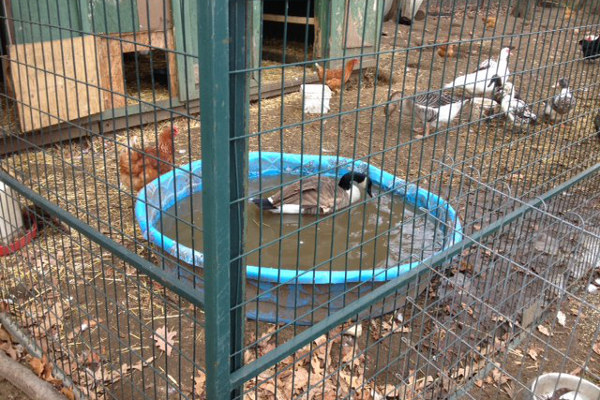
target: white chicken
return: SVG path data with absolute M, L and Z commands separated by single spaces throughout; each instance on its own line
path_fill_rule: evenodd
M 489 59 L 480 63 L 478 70 L 472 73 L 455 78 L 455 80 L 445 85 L 444 88 L 452 88 L 454 87 L 463 88 L 468 92 L 473 95 L 488 97 L 493 94 L 494 85 L 492 84 L 494 77 L 499 77 L 504 85 L 510 73 L 508 66 L 508 61 L 511 51 L 508 47 L 501 49 L 499 60 Z

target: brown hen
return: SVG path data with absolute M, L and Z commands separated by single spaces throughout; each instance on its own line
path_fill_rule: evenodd
M 173 128 L 167 127 L 159 134 L 157 145 L 152 145 L 147 147 L 142 150 L 134 148 L 126 149 L 120 152 L 119 161 L 120 173 L 122 182 L 133 189 L 135 193 L 139 192 L 145 185 L 155 179 L 159 176 L 171 170 L 174 162 L 174 157 L 173 138 L 179 133 L 178 128 L 174 126 Z
M 342 69 L 329 69 L 326 71 L 317 63 L 315 63 L 320 81 L 324 83 L 334 92 L 340 90 L 342 85 L 342 75 L 343 77 L 343 82 L 346 83 L 349 79 L 355 66 L 359 61 L 358 59 L 353 59 L 346 62 L 343 72 Z M 325 78 L 323 77 L 325 72 Z
M 442 45 L 438 47 L 437 53 L 440 57 L 445 58 L 452 58 L 456 56 L 457 52 L 457 45 L 453 44 L 449 45 Z
M 482 20 L 485 24 L 486 28 L 491 29 L 495 28 L 497 20 L 497 18 L 495 17 L 482 17 Z

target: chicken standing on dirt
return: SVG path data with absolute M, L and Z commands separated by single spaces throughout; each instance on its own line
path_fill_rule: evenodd
M 490 29 L 494 29 L 496 26 L 497 18 L 495 17 L 483 17 L 482 20 L 485 24 L 486 28 Z
M 445 58 L 451 58 L 456 57 L 457 53 L 457 45 L 453 44 L 449 45 L 442 45 L 438 47 L 437 53 L 440 57 Z
M 355 66 L 359 61 L 358 59 L 353 59 L 348 61 L 345 65 L 344 69 L 331 69 L 324 72 L 324 68 L 317 63 L 315 63 L 320 82 L 325 83 L 331 90 L 335 92 L 341 89 L 342 85 L 342 75 L 344 85 L 349 79 Z
M 171 170 L 174 162 L 173 138 L 178 134 L 178 127 L 166 127 L 159 135 L 157 145 L 149 146 L 142 150 L 133 148 L 121 151 L 119 158 L 119 162 L 121 182 L 132 188 L 135 193 L 139 192 L 145 185 L 155 179 L 159 176 Z

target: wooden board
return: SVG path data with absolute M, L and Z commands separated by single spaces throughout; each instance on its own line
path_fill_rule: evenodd
M 26 132 L 98 113 L 103 110 L 101 91 L 99 87 L 98 62 L 94 36 L 86 36 L 69 39 L 9 46 L 9 54 L 11 61 L 11 70 L 21 129 Z
M 137 5 L 139 20 L 139 31 L 163 31 L 172 27 L 171 14 L 171 5 L 169 0 L 137 0 Z M 165 19 L 165 7 L 166 9 L 166 22 Z
M 173 30 L 169 29 L 166 33 L 164 31 L 128 33 L 109 35 L 97 38 L 99 53 L 103 61 L 99 66 L 101 78 L 101 86 L 106 89 L 103 96 L 104 109 L 116 109 L 126 106 L 127 100 L 125 96 L 126 92 L 124 77 L 122 54 L 155 49 L 164 49 L 168 50 L 169 68 L 169 75 L 171 90 L 174 96 L 178 93 L 177 70 L 177 60 L 174 52 L 175 44 Z

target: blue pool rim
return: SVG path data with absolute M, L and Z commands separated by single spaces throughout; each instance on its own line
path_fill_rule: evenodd
M 352 170 L 367 173 L 374 183 L 382 189 L 403 197 L 405 202 L 417 207 L 426 209 L 436 218 L 454 225 L 453 233 L 441 251 L 463 240 L 462 226 L 453 207 L 440 197 L 364 162 L 336 156 L 304 155 L 270 152 L 250 152 L 249 157 L 249 180 L 258 179 L 260 166 L 263 176 L 286 174 L 309 176 L 318 174 L 321 170 L 321 176 L 339 177 Z M 135 215 L 144 237 L 165 252 L 185 263 L 203 268 L 204 257 L 201 252 L 185 246 L 162 234 L 156 227 L 162 211 L 166 211 L 174 205 L 176 200 L 180 201 L 202 189 L 202 161 L 198 160 L 186 165 L 180 166 L 154 180 L 139 192 L 135 207 Z M 267 282 L 302 284 L 333 284 L 353 282 L 383 282 L 405 274 L 421 263 L 426 263 L 433 255 L 425 259 L 386 268 L 339 271 L 313 271 L 253 266 L 247 266 L 246 278 Z

